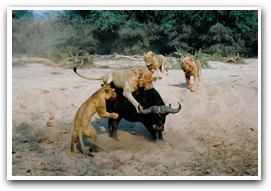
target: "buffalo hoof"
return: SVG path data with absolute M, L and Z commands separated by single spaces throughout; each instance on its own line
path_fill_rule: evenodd
M 113 136 L 115 137 L 112 137 L 115 141 L 120 142 L 119 138 L 117 136 Z

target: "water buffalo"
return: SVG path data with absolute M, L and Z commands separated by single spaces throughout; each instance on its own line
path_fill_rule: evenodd
M 144 109 L 138 108 L 140 112 L 138 114 L 135 108 L 123 95 L 123 90 L 115 87 L 111 85 L 115 90 L 117 94 L 117 98 L 113 101 L 109 100 L 106 103 L 108 113 L 109 112 L 115 112 L 119 114 L 119 118 L 115 119 L 110 118 L 108 122 L 109 126 L 109 135 L 117 141 L 119 141 L 117 134 L 117 128 L 120 121 L 123 118 L 131 122 L 141 122 L 145 126 L 152 136 L 153 140 L 157 140 L 157 132 L 159 140 L 163 140 L 162 133 L 167 115 L 170 113 L 175 114 L 173 113 L 178 113 L 181 109 L 180 102 L 178 108 L 174 109 L 170 106 L 166 106 L 158 92 L 154 88 L 149 90 L 140 89 L 132 94 L 133 96 L 140 104 Z

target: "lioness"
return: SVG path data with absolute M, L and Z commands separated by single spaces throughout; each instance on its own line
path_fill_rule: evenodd
M 151 51 L 147 52 L 148 53 L 143 52 L 144 60 L 149 71 L 151 71 L 152 75 L 153 75 L 153 79 L 155 80 L 157 79 L 159 70 L 158 70 L 159 68 L 163 76 L 159 76 L 159 79 L 162 79 L 164 77 L 164 73 L 165 69 L 167 72 L 166 64 L 166 60 L 164 56 L 162 55 L 155 55 L 155 53 Z
M 201 77 L 202 79 L 201 70 L 201 64 L 198 60 L 194 59 L 191 55 L 189 55 L 181 59 L 181 65 L 183 70 L 185 74 L 187 85 L 187 89 L 190 89 L 191 92 L 194 92 L 197 85 L 199 79 L 199 86 L 201 83 Z M 194 83 L 192 87 L 191 88 L 190 80 L 190 76 L 193 76 L 194 78 Z
M 143 68 L 134 68 L 127 70 L 117 70 L 107 73 L 103 76 L 102 77 L 94 78 L 85 77 L 77 73 L 76 68 L 75 66 L 74 68 L 74 72 L 81 77 L 90 80 L 103 80 L 104 85 L 105 84 L 110 84 L 112 81 L 115 87 L 123 89 L 123 96 L 127 98 L 135 107 L 138 113 L 139 113 L 138 108 L 139 103 L 135 100 L 132 94 L 134 91 L 138 90 L 138 87 L 144 88 L 145 90 L 152 89 L 153 87 L 152 81 L 152 76 L 150 72 L 147 69 Z
M 76 113 L 74 120 L 74 127 L 72 131 L 71 138 L 71 146 L 73 153 L 77 153 L 76 145 L 78 140 L 79 140 L 82 148 L 82 152 L 85 154 L 92 156 L 92 154 L 86 150 L 84 146 L 82 136 L 90 137 L 91 138 L 93 143 L 92 143 L 96 151 L 104 150 L 101 147 L 96 144 L 97 136 L 96 130 L 95 129 L 90 123 L 90 121 L 93 115 L 97 112 L 100 117 L 106 118 L 111 118 L 115 119 L 119 117 L 117 113 L 108 113 L 106 110 L 106 100 L 111 99 L 115 99 L 117 95 L 116 94 L 113 89 L 108 86 L 110 85 L 105 85 L 97 91 L 83 103 Z

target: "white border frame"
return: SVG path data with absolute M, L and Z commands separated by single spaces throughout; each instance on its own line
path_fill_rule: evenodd
M 7 88 L 7 106 L 12 106 L 12 38 L 12 10 L 92 10 L 159 10 L 258 10 L 258 176 L 88 176 L 84 177 L 80 176 L 12 176 L 12 155 L 10 154 L 12 150 L 12 107 L 7 107 L 7 180 L 261 180 L 261 136 L 261 78 L 261 7 L 8 7 L 7 10 Z

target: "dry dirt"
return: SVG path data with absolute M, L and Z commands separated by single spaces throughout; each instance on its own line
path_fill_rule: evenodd
M 149 133 L 141 123 L 133 123 L 122 120 L 117 133 L 121 142 L 117 142 L 108 136 L 108 130 L 107 119 L 99 118 L 96 114 L 91 121 L 98 134 L 98 144 L 106 148 L 109 152 L 94 153 L 94 158 L 86 156 L 81 153 L 73 154 L 70 149 L 70 132 L 73 125 L 73 118 L 80 105 L 100 87 L 101 81 L 90 81 L 82 79 L 73 73 L 72 69 L 62 68 L 55 68 L 41 64 L 29 64 L 12 68 L 12 176 L 19 176 L 258 176 L 258 59 L 248 59 L 246 64 L 238 65 L 219 62 L 208 62 L 212 69 L 203 69 L 202 85 L 193 93 L 186 89 L 185 77 L 181 70 L 170 70 L 164 79 L 154 82 L 154 86 L 160 94 L 167 105 L 172 102 L 172 107 L 176 107 L 178 100 L 182 105 L 182 110 L 177 114 L 167 115 L 164 134 L 164 142 L 159 141 L 153 142 Z M 89 76 L 99 76 L 112 69 L 94 68 L 90 69 L 79 69 L 80 73 Z M 84 138 L 84 142 L 86 147 L 91 147 L 91 139 Z

